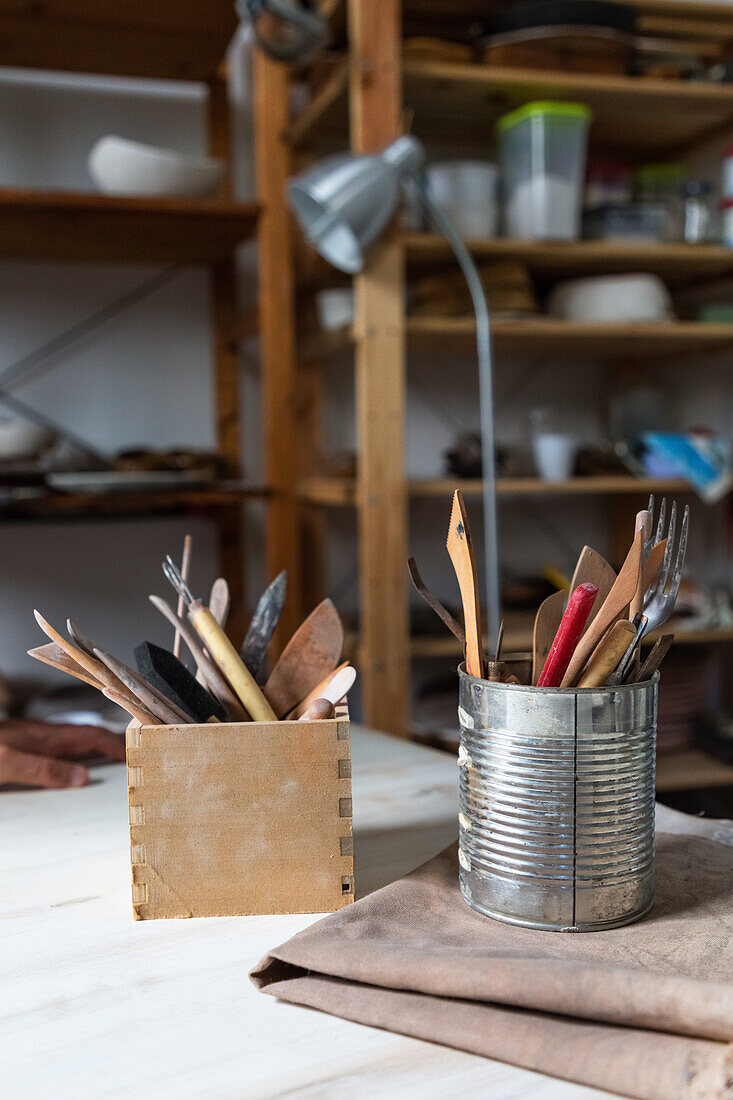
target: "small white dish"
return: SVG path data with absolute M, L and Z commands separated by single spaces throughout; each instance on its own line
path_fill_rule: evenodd
M 210 195 L 215 191 L 224 176 L 225 164 L 219 159 L 180 154 L 176 151 L 145 144 L 109 134 L 97 141 L 90 152 L 88 160 L 89 172 L 102 193 L 126 195 L 202 197 Z
M 672 301 L 666 286 L 657 276 L 649 274 L 629 274 L 623 275 L 588 277 L 562 282 L 554 288 L 548 299 L 547 310 L 550 315 L 567 321 L 621 323 L 665 320 L 673 316 Z

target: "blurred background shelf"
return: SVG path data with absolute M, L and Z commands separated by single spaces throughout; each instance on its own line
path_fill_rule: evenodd
M 247 500 L 267 499 L 267 490 L 260 486 L 235 483 L 175 490 L 136 492 L 74 493 L 53 493 L 0 503 L 0 520 L 9 521 L 92 519 L 107 518 L 148 517 L 195 512 L 212 512 L 222 508 L 240 507 Z
M 39 259 L 108 262 L 128 261 L 145 262 L 213 263 L 228 258 L 239 243 L 252 237 L 256 230 L 258 211 L 257 203 L 173 198 L 147 198 L 59 192 L 52 193 L 1 188 L 0 193 L 0 258 L 19 260 Z

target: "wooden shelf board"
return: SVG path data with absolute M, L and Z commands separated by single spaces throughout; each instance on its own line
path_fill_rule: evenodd
M 686 494 L 694 491 L 687 481 L 679 479 L 636 478 L 629 476 L 576 477 L 558 482 L 548 482 L 535 477 L 509 478 L 498 478 L 496 484 L 499 497 L 582 495 L 609 495 L 624 494 L 646 496 L 652 492 L 662 494 Z M 352 507 L 358 503 L 358 490 L 356 482 L 351 479 L 333 477 L 308 480 L 299 490 L 300 499 L 311 504 L 335 507 Z M 407 485 L 409 495 L 415 498 L 449 496 L 459 487 L 466 496 L 480 496 L 483 486 L 481 479 L 444 478 L 410 480 Z
M 496 319 L 492 325 L 492 336 L 495 352 L 514 355 L 558 354 L 597 358 L 660 356 L 709 351 L 733 345 L 733 325 L 672 320 L 655 322 L 630 323 L 571 322 L 542 317 L 527 319 Z M 473 341 L 475 337 L 475 324 L 472 317 L 435 317 L 423 316 L 407 318 L 407 331 L 414 344 L 432 347 L 442 337 L 452 343 L 462 338 Z
M 668 283 L 686 282 L 701 278 L 715 278 L 733 273 L 733 250 L 717 244 L 701 245 L 636 241 L 536 241 L 505 238 L 471 239 L 466 242 L 473 255 L 480 260 L 515 260 L 524 264 L 534 273 L 557 277 L 637 271 L 649 272 L 663 276 Z M 427 264 L 444 261 L 454 263 L 453 252 L 442 237 L 427 233 L 405 232 L 403 236 L 408 260 L 415 264 Z
M 9 0 L 0 11 L 1 65 L 25 68 L 178 80 L 205 81 L 216 73 L 239 23 L 232 0 L 209 0 L 203 5 L 197 0 L 117 0 L 113 7 L 94 0 L 47 0 L 43 3 L 28 3 L 23 0 Z
M 0 504 L 0 521 L 55 520 L 114 517 L 150 516 L 212 510 L 237 506 L 246 500 L 267 499 L 268 493 L 264 488 L 243 483 L 225 485 L 174 490 L 140 492 L 88 493 L 72 493 L 52 492 L 36 497 L 30 497 Z
M 414 110 L 413 130 L 419 135 L 439 142 L 444 139 L 480 142 L 484 147 L 498 117 L 532 99 L 566 99 L 585 103 L 593 112 L 590 147 L 646 159 L 669 156 L 733 125 L 733 86 L 724 84 L 639 78 L 623 76 L 517 69 L 479 64 L 458 64 L 435 61 L 404 59 L 403 74 L 405 104 Z
M 729 3 L 711 0 L 620 0 L 620 2 L 631 5 L 642 13 L 670 15 L 680 19 L 693 21 L 718 20 L 730 24 L 731 12 Z M 458 19 L 480 19 L 485 17 L 487 12 L 487 0 L 404 0 L 403 8 L 407 18 L 419 17 L 441 19 L 453 24 Z
M 659 754 L 657 758 L 656 787 L 658 791 L 671 791 L 733 785 L 733 765 L 705 754 L 697 750 L 688 749 L 670 753 Z
M 234 203 L 211 200 L 109 196 L 94 193 L 46 192 L 0 188 L 0 257 L 4 259 L 24 259 L 116 262 L 120 261 L 206 263 L 228 258 L 237 244 L 253 235 L 257 225 L 258 207 L 255 203 Z

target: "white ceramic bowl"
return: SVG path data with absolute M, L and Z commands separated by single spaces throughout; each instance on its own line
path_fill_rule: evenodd
M 203 197 L 213 193 L 223 178 L 225 166 L 222 161 L 213 158 L 192 156 L 110 135 L 102 138 L 93 146 L 88 159 L 88 168 L 94 181 L 102 192 L 110 194 L 133 195 Z
M 460 234 L 466 237 L 494 237 L 498 229 L 499 211 L 497 198 L 498 180 L 498 169 L 491 163 L 475 160 L 456 160 L 436 163 L 428 166 L 426 173 L 428 191 L 431 198 L 444 209 Z
M 671 298 L 664 283 L 656 276 L 648 274 L 631 274 L 625 275 L 582 278 L 561 283 L 554 288 L 548 299 L 547 310 L 550 315 L 561 319 L 574 321 L 622 323 L 664 320 L 673 316 Z
M 51 445 L 55 439 L 55 433 L 48 429 L 23 419 L 0 419 L 0 460 L 8 461 L 34 458 Z

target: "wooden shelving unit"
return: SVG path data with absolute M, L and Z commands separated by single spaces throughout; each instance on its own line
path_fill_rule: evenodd
M 297 232 L 284 216 L 279 230 L 279 309 L 273 312 L 270 366 L 281 378 L 265 417 L 279 453 L 269 461 L 292 474 L 288 484 L 270 485 L 280 499 L 282 527 L 269 538 L 272 566 L 295 568 L 306 606 L 322 594 L 322 559 L 329 508 L 354 508 L 359 532 L 361 624 L 352 645 L 358 653 L 368 721 L 402 735 L 409 731 L 409 658 L 455 657 L 458 651 L 450 635 L 409 636 L 406 570 L 409 504 L 416 500 L 446 498 L 458 482 L 444 478 L 411 481 L 404 476 L 406 358 L 410 352 L 473 355 L 475 328 L 471 317 L 409 316 L 403 309 L 405 280 L 429 271 L 457 270 L 448 246 L 435 235 L 395 229 L 371 251 L 364 272 L 355 278 L 355 325 L 335 332 L 314 332 L 306 311 L 298 328 L 293 301 L 296 286 L 302 296 L 338 281 L 333 272 L 293 243 Z M 405 121 L 436 155 L 485 155 L 498 116 L 536 97 L 584 101 L 594 110 L 591 143 L 594 151 L 635 161 L 685 157 L 695 145 L 733 130 L 733 84 L 545 72 L 418 60 L 402 49 L 406 36 L 454 31 L 458 22 L 485 16 L 483 0 L 384 0 L 377 17 L 368 0 L 347 0 L 346 21 L 336 20 L 336 43 L 344 52 L 322 65 L 308 104 L 294 117 L 287 111 L 288 88 L 283 80 L 268 89 L 282 97 L 277 108 L 263 102 L 257 122 L 261 147 L 279 172 L 268 177 L 259 198 L 272 211 L 280 203 L 286 178 L 311 160 L 348 144 L 357 152 L 376 151 L 400 134 Z M 733 347 L 733 326 L 673 320 L 651 324 L 577 324 L 536 317 L 492 320 L 493 349 L 499 362 L 522 358 L 584 359 L 600 372 L 631 363 L 637 371 L 653 360 L 655 372 L 683 356 L 698 369 L 717 369 L 703 357 Z M 479 261 L 512 259 L 526 265 L 543 289 L 559 277 L 649 270 L 679 290 L 706 280 L 733 275 L 733 251 L 721 246 L 601 241 L 545 242 L 496 239 L 467 242 Z M 327 356 L 353 355 L 356 375 L 357 479 L 323 476 L 321 365 Z M 649 493 L 685 496 L 690 488 L 681 481 L 617 477 L 579 477 L 551 486 L 533 478 L 499 478 L 499 500 L 599 496 L 632 514 Z M 728 5 L 670 0 L 639 0 L 642 34 L 705 37 L 728 51 L 733 43 L 733 12 Z M 531 637 L 531 616 L 507 616 L 506 646 L 525 648 Z M 733 632 L 722 630 L 679 635 L 687 645 L 711 645 L 733 641 Z M 479 496 L 481 482 L 462 482 L 464 493 Z M 287 524 L 294 540 L 286 545 L 281 535 Z
M 229 479 L 240 478 L 239 366 L 237 349 L 238 315 L 234 249 L 257 232 L 258 204 L 237 202 L 232 198 L 231 169 L 217 196 L 207 201 L 172 198 L 140 198 L 0 188 L 0 258 L 15 260 L 197 264 L 207 266 L 210 273 L 217 443 Z M 136 0 L 120 0 L 111 12 L 91 0 L 55 0 L 48 4 L 10 4 L 0 12 L 0 64 L 34 69 L 201 82 L 208 86 L 209 150 L 231 164 L 230 127 L 225 81 L 221 78 L 224 56 L 238 23 L 230 0 L 211 0 L 204 8 L 187 0 L 162 0 L 146 5 Z M 40 497 L 16 499 L 0 507 L 0 520 L 64 519 L 183 514 L 191 510 L 211 515 L 217 522 L 222 570 L 229 580 L 233 603 L 228 627 L 236 637 L 244 630 L 244 578 L 242 504 L 254 491 L 236 481 L 234 485 L 149 493 L 72 494 L 50 493 Z

